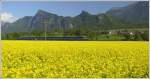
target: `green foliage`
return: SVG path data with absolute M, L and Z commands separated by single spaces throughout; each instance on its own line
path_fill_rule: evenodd
M 148 31 L 144 31 L 144 33 L 136 31 L 135 34 L 131 34 L 127 33 L 129 34 L 124 34 L 125 39 L 123 40 L 134 41 L 148 41 L 149 39 L 149 32 Z
M 149 32 L 144 30 L 143 31 L 141 30 L 137 31 L 131 30 L 125 30 L 121 31 L 124 33 L 117 32 L 119 33 L 116 32 L 115 34 L 109 34 L 109 30 L 105 30 L 101 29 L 101 30 L 98 29 L 94 31 L 90 30 L 92 29 L 83 28 L 77 29 L 74 28 L 70 29 L 64 29 L 66 30 L 58 29 L 54 29 L 50 31 L 48 31 L 46 32 L 46 36 L 87 36 L 88 38 L 88 40 L 93 40 L 108 41 L 118 41 L 116 40 L 121 41 L 121 40 L 128 41 L 148 41 Z M 45 32 L 43 31 L 33 30 L 35 31 L 29 32 L 19 32 L 4 34 L 2 35 L 2 39 L 9 39 L 13 40 L 18 39 L 23 36 L 45 36 Z M 134 34 L 130 34 L 130 31 L 134 32 L 132 33 Z
M 142 35 L 140 32 L 136 32 L 135 35 L 134 40 L 138 41 L 139 40 L 143 40 Z
M 149 31 L 145 31 L 142 35 L 142 38 L 147 41 L 149 41 Z

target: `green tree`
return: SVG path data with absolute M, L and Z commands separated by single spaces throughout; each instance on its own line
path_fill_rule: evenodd
M 142 35 L 140 32 L 136 32 L 134 36 L 134 40 L 136 41 L 140 41 L 143 40 Z
M 149 41 L 149 32 L 147 31 L 145 31 L 142 35 L 143 40 L 148 41 Z

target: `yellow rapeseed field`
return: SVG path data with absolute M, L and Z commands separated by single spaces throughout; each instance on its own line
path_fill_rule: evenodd
M 148 77 L 149 72 L 148 71 L 148 42 L 137 42 L 127 41 L 129 42 L 121 41 L 89 41 L 18 41 L 12 40 L 14 41 L 2 41 L 2 77 L 5 78 L 11 78 L 15 77 L 20 78 L 54 78 L 58 77 L 63 78 L 99 78 L 119 78 L 138 77 Z

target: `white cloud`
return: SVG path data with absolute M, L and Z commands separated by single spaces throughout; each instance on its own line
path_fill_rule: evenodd
M 7 12 L 2 12 L 0 15 L 0 20 L 3 22 L 7 22 L 11 23 L 17 20 L 18 18 L 12 15 L 11 13 Z

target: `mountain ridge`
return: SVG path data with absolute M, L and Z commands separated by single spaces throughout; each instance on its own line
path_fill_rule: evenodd
M 79 15 L 73 17 L 69 17 L 59 16 L 56 14 L 55 14 L 39 9 L 37 12 L 34 16 L 26 16 L 22 18 L 21 18 L 13 23 L 7 24 L 2 26 L 2 30 L 4 30 L 5 30 L 5 33 L 18 32 L 29 32 L 35 30 L 40 31 L 44 31 L 45 27 L 47 27 L 47 31 L 51 31 L 55 29 L 60 29 L 64 30 L 71 29 L 81 29 L 85 30 L 86 29 L 94 31 L 95 30 L 106 29 L 111 28 L 115 29 L 120 28 L 130 28 L 130 26 L 135 28 L 139 27 L 143 27 L 142 24 L 145 27 L 147 27 L 148 21 L 147 17 L 148 11 L 148 7 L 147 9 L 148 4 L 148 2 L 142 1 L 141 2 L 137 2 L 124 7 L 118 8 L 117 10 L 112 9 L 107 11 L 106 13 L 94 15 L 86 11 L 82 11 Z M 141 6 L 143 5 L 147 5 L 146 7 Z M 140 9 L 138 9 L 134 7 L 138 7 Z M 8 27 L 5 27 L 6 26 Z

